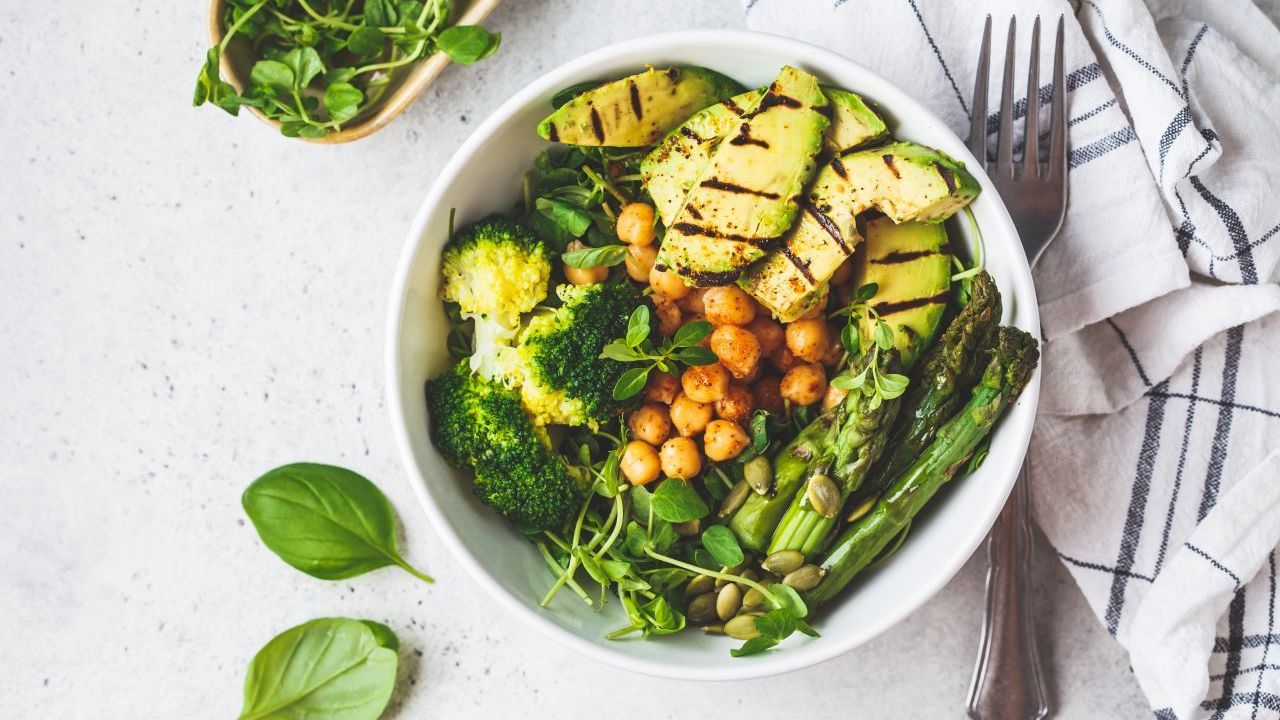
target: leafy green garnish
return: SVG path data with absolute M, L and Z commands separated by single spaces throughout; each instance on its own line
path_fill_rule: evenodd
M 649 337 L 651 332 L 650 313 L 647 306 L 639 306 L 629 318 L 627 337 L 611 342 L 602 349 L 600 358 L 624 362 L 643 362 L 643 366 L 630 368 L 624 372 L 614 387 L 612 395 L 615 400 L 620 401 L 634 397 L 645 387 L 650 373 L 655 369 L 672 373 L 676 362 L 691 366 L 707 365 L 716 362 L 717 358 L 711 351 L 698 345 L 712 330 L 711 324 L 704 320 L 687 323 L 679 328 L 673 338 L 665 340 L 656 349 Z
M 871 409 L 877 408 L 885 401 L 899 397 L 904 393 L 909 383 L 908 376 L 895 373 L 881 373 L 879 366 L 879 353 L 891 350 L 894 346 L 893 331 L 870 302 L 878 291 L 878 284 L 869 283 L 858 288 L 850 304 L 831 313 L 832 317 L 844 315 L 847 319 L 840 336 L 842 346 L 851 358 L 859 358 L 868 352 L 873 353 L 857 375 L 842 374 L 832 379 L 831 385 L 839 389 L 860 393 L 869 400 Z M 873 321 L 872 337 L 868 348 L 857 325 L 864 315 Z
M 707 505 L 693 488 L 684 480 L 677 478 L 669 478 L 662 482 L 652 496 L 651 505 L 653 515 L 670 523 L 686 522 L 702 518 L 708 515 L 710 511 Z
M 501 33 L 492 33 L 480 26 L 453 26 L 440 33 L 436 39 L 437 48 L 445 53 L 455 62 L 466 66 L 493 55 L 497 50 L 501 39 Z
M 624 262 L 628 252 L 626 246 L 615 244 L 566 252 L 561 255 L 561 259 L 565 265 L 578 268 L 613 267 Z
M 735 567 L 743 562 L 744 554 L 734 533 L 727 527 L 723 525 L 711 525 L 702 534 L 702 545 L 720 565 L 727 567 Z
M 377 622 L 344 618 L 320 618 L 289 629 L 272 639 L 255 655 L 247 671 L 241 720 L 304 717 L 319 720 L 374 720 L 382 714 L 394 689 L 398 659 L 398 641 L 389 628 Z
M 243 493 L 242 504 L 264 544 L 288 564 L 314 577 L 330 580 L 345 579 L 391 565 L 400 567 L 421 580 L 433 582 L 431 578 L 410 565 L 399 553 L 396 540 L 397 526 L 395 515 L 387 499 L 373 483 L 356 473 L 340 467 L 308 463 L 295 463 L 271 470 L 253 482 Z

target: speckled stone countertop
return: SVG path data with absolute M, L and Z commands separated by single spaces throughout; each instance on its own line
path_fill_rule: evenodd
M 470 69 L 452 68 L 399 121 L 352 146 L 320 147 L 283 139 L 254 121 L 188 105 L 205 44 L 201 3 L 110 3 L 72 0 L 26 9 L 10 3 L 0 10 L 0 94 L 5 108 L 0 146 L 0 389 L 0 718 L 226 718 L 238 713 L 244 669 L 253 653 L 275 633 L 314 616 L 340 614 L 380 619 L 397 630 L 403 645 L 400 685 L 389 718 L 583 717 L 693 717 L 745 710 L 758 717 L 960 718 L 978 637 L 984 562 L 977 557 L 931 602 L 893 630 L 851 654 L 792 676 L 748 683 L 714 685 L 653 679 L 606 668 L 559 647 L 506 615 L 449 557 L 412 496 L 392 443 L 383 395 L 383 323 L 392 275 L 410 219 L 445 160 L 485 115 L 530 79 L 583 52 L 618 40 L 676 28 L 742 26 L 741 6 L 732 0 L 699 3 L 692 14 L 679 0 L 624 4 L 591 0 L 509 0 L 488 23 L 505 34 L 501 54 Z M 269 467 L 303 458 L 355 468 L 382 485 L 404 520 L 406 555 L 439 579 L 429 588 L 394 570 L 331 584 L 292 571 L 261 546 L 238 504 L 243 486 Z M 1121 650 L 1108 638 L 1050 552 L 1041 551 L 1037 584 L 1043 644 L 1059 718 L 1137 718 L 1148 714 Z

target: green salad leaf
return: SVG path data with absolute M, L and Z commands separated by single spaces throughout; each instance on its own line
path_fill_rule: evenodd
M 653 494 L 651 501 L 652 512 L 657 517 L 671 523 L 687 522 L 707 516 L 710 510 L 699 494 L 686 481 L 676 478 L 669 478 L 662 482 Z
M 712 525 L 703 532 L 701 540 L 704 547 L 721 566 L 734 567 L 742 563 L 744 559 L 744 554 L 734 533 L 727 527 L 723 525 Z

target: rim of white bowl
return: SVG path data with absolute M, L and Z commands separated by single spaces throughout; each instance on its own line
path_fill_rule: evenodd
M 949 564 L 925 582 L 910 589 L 896 609 L 856 632 L 840 636 L 827 636 L 799 648 L 784 648 L 766 655 L 712 667 L 671 665 L 628 655 L 624 644 L 609 650 L 563 629 L 508 592 L 466 548 L 428 489 L 428 484 L 416 462 L 404 417 L 405 412 L 400 393 L 400 342 L 411 269 L 423 238 L 427 217 L 464 166 L 502 123 L 521 109 L 574 81 L 574 77 L 616 57 L 648 48 L 660 53 L 678 52 L 679 47 L 726 43 L 752 46 L 828 64 L 843 65 L 867 78 L 860 89 L 897 115 L 909 114 L 931 122 L 942 137 L 953 141 L 945 151 L 962 161 L 983 187 L 978 202 L 991 202 L 1000 235 L 1019 237 L 1004 204 L 980 164 L 941 119 L 881 75 L 845 56 L 803 41 L 772 34 L 734 30 L 688 30 L 650 35 L 601 47 L 570 60 L 528 84 L 489 115 L 458 148 L 438 176 L 414 218 L 396 269 L 385 333 L 385 381 L 388 406 L 396 444 L 416 496 L 435 529 L 456 560 L 503 607 L 555 641 L 603 663 L 652 676 L 684 680 L 719 681 L 748 680 L 796 671 L 839 657 L 878 636 L 924 605 L 954 577 L 986 538 L 1013 486 L 1028 446 L 1039 395 L 1040 372 L 1036 372 L 1018 400 L 1025 418 L 1009 459 L 1012 470 L 1003 480 L 986 512 L 955 545 L 966 550 L 948 557 Z M 1039 336 L 1038 305 L 1029 265 L 1017 242 L 1018 255 L 1011 264 L 1013 294 L 1034 335 Z M 1005 422 L 1005 434 L 1015 429 Z

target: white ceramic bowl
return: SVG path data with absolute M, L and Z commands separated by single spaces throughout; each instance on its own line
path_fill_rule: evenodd
M 409 232 L 391 298 L 387 331 L 386 381 L 392 424 L 413 487 L 433 525 L 462 565 L 506 608 L 547 635 L 592 657 L 629 670 L 687 680 L 740 680 L 796 670 L 834 657 L 863 644 L 914 611 L 947 583 L 986 536 L 1014 483 L 1031 431 L 1039 385 L 1038 374 L 995 432 L 989 456 L 977 474 L 952 484 L 914 527 L 908 542 L 889 564 L 852 584 L 815 622 L 823 637 L 813 640 L 796 635 L 778 651 L 736 660 L 727 654 L 734 641 L 693 631 L 658 639 L 607 641 L 602 635 L 627 624 L 616 600 L 596 614 L 571 593 L 562 591 L 547 610 L 537 606 L 553 580 L 532 545 L 472 497 L 467 476 L 448 467 L 429 440 L 424 398 L 424 380 L 447 369 L 446 322 L 438 296 L 439 254 L 446 238 L 450 208 L 456 208 L 459 224 L 511 207 L 518 198 L 521 176 L 547 144 L 536 136 L 534 126 L 549 110 L 549 99 L 558 89 L 577 82 L 621 76 L 647 65 L 689 64 L 711 67 L 753 87 L 768 83 L 784 63 L 811 71 L 829 83 L 854 90 L 879 105 L 896 136 L 936 147 L 969 165 L 985 190 L 972 205 L 986 243 L 988 265 L 1006 300 L 1004 320 L 1039 335 L 1034 289 L 1025 256 L 1005 208 L 963 144 L 942 122 L 902 91 L 864 67 L 824 49 L 778 36 L 730 31 L 693 31 L 650 36 L 606 47 L 576 59 L 532 82 L 482 123 L 454 155 L 427 196 Z M 953 233 L 952 243 L 969 242 L 963 233 Z

